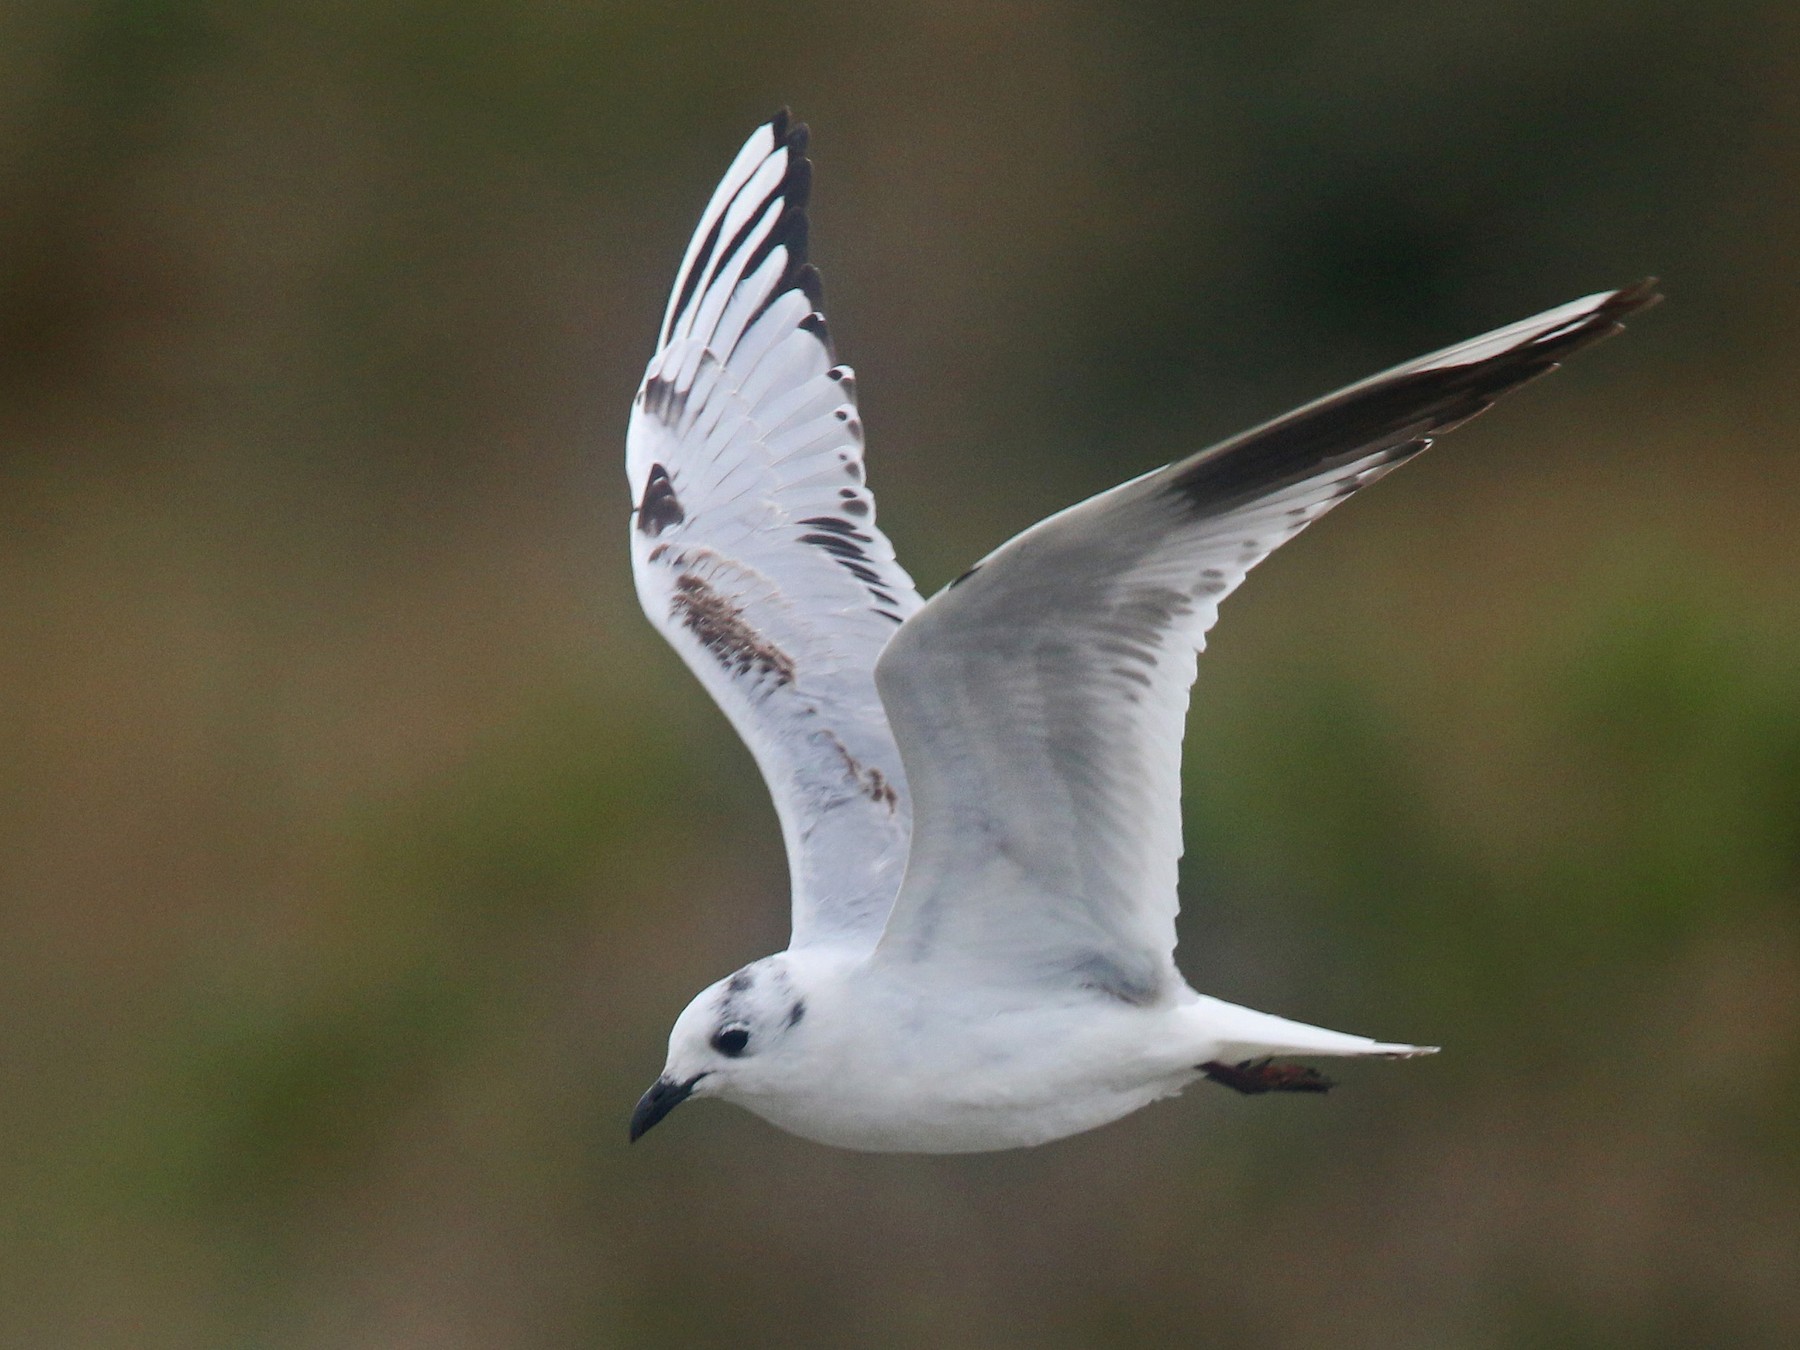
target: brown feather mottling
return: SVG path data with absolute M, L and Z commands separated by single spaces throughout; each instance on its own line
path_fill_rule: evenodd
M 881 769 L 875 766 L 862 764 L 834 734 L 831 739 L 859 792 L 878 805 L 885 806 L 891 814 L 897 809 L 898 794 Z
M 676 578 L 671 612 L 725 668 L 737 674 L 753 673 L 771 679 L 778 685 L 792 684 L 797 669 L 791 656 L 764 637 L 744 618 L 742 610 L 696 575 L 688 572 Z

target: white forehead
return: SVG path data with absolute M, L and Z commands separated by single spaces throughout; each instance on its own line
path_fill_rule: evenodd
M 786 1006 L 789 990 L 785 973 L 776 962 L 764 961 L 747 966 L 716 982 L 696 996 L 677 1020 L 673 1035 L 676 1040 L 691 1037 L 707 1039 L 720 1027 L 739 1023 L 753 1025 L 764 1020 L 773 1012 Z

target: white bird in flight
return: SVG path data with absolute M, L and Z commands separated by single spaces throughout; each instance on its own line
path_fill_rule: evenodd
M 753 753 L 777 806 L 792 878 L 791 944 L 702 990 L 673 1024 L 665 1066 L 630 1118 L 633 1141 L 689 1097 L 731 1100 L 795 1135 L 851 1149 L 948 1153 L 1034 1145 L 1100 1126 L 1206 1077 L 1246 1093 L 1326 1090 L 1329 1082 L 1291 1057 L 1411 1057 L 1433 1051 L 1310 1026 L 1195 993 L 1174 965 L 1181 743 L 1197 655 L 1223 601 L 1255 564 L 1339 502 L 1657 299 L 1653 281 L 1595 294 L 1390 370 L 1054 515 L 1007 542 L 927 603 L 876 526 L 851 369 L 835 362 L 807 252 L 808 132 L 783 111 L 749 137 L 711 198 L 684 256 L 628 428 L 635 582 L 645 611 L 711 693 Z

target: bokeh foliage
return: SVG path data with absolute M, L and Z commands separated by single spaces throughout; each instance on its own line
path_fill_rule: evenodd
M 1787 1346 L 1800 1337 L 1800 536 L 1794 239 L 1800 231 L 1800 18 L 1778 3 L 1214 4 L 226 4 L 221 0 L 58 0 L 0 6 L 0 830 L 0 1132 L 0 1343 L 65 1346 L 1029 1345 Z M 784 101 L 815 125 L 815 246 L 841 354 L 859 367 L 884 522 L 926 591 L 1047 511 L 1367 371 L 1599 287 L 1660 272 L 1672 302 L 1346 509 L 1262 568 L 1212 638 L 1190 733 L 1182 960 L 1197 985 L 1256 1007 L 1448 1048 L 1429 1064 L 1355 1068 L 1325 1101 L 1240 1101 L 1207 1089 L 1103 1131 L 1019 1156 L 870 1159 L 813 1148 L 722 1108 L 694 1108 L 628 1153 L 622 1122 L 690 992 L 784 940 L 784 877 L 772 816 L 745 752 L 636 613 L 623 550 L 622 422 L 685 232 L 741 136 Z

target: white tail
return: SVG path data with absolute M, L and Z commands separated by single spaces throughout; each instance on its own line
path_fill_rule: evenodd
M 1436 1053 L 1439 1047 L 1384 1042 L 1301 1023 L 1201 995 L 1192 1006 L 1196 1022 L 1217 1048 L 1205 1057 L 1229 1062 L 1267 1057 L 1310 1056 L 1407 1058 Z

